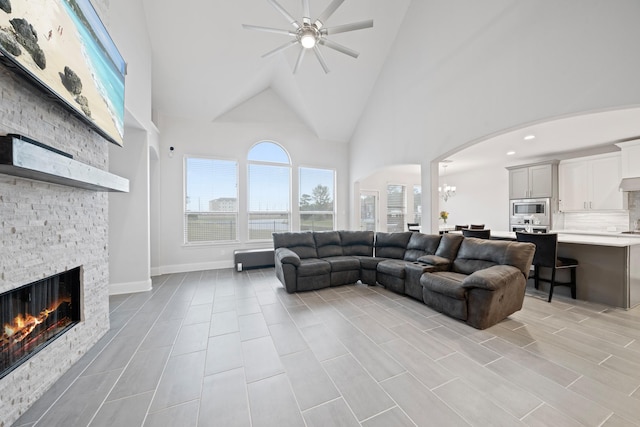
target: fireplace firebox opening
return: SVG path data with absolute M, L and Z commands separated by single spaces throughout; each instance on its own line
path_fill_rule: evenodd
M 17 288 L 0 295 L 0 349 L 0 378 L 4 377 L 54 340 L 71 328 L 81 320 L 81 266 L 73 269 Z

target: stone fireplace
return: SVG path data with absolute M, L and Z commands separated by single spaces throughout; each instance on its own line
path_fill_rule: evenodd
M 0 425 L 9 426 L 36 401 L 45 391 L 109 330 L 108 291 L 108 193 L 99 192 L 0 174 L 0 294 L 66 271 L 82 266 L 80 297 L 82 316 L 77 324 L 0 379 Z M 0 134 L 13 133 L 24 135 L 72 155 L 77 160 L 99 169 L 108 170 L 108 153 L 109 143 L 55 101 L 5 67 L 0 66 Z

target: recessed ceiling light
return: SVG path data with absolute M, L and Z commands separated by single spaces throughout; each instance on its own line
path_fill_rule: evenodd
M 509 156 L 516 154 L 515 153 L 517 152 L 513 151 L 509 151 L 505 154 Z
M 535 135 L 530 135 L 532 134 L 526 136 L 525 135 L 524 140 L 531 140 L 535 139 Z

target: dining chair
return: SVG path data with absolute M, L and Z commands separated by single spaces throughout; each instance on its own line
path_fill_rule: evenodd
M 469 225 L 455 225 L 455 231 L 458 231 L 469 228 Z
M 477 229 L 481 230 L 485 228 L 485 224 L 471 224 L 469 228 L 472 229 Z
M 464 229 L 463 228 L 462 233 L 464 237 L 473 237 L 483 239 L 490 239 L 490 230 L 488 229 L 481 229 L 483 230 L 475 229 Z
M 417 232 L 421 231 L 420 230 L 420 224 L 418 223 L 407 223 L 407 225 L 408 231 Z
M 572 258 L 560 257 L 557 256 L 557 233 L 536 233 L 516 232 L 516 240 L 520 242 L 529 242 L 537 245 L 532 264 L 534 268 L 534 274 L 533 276 L 535 288 L 539 289 L 539 282 L 542 281 L 550 283 L 548 301 L 551 302 L 555 286 L 569 286 L 571 290 L 571 297 L 576 300 L 576 270 L 578 266 L 578 261 Z M 570 282 L 557 282 L 555 279 L 557 269 L 570 269 Z M 551 272 L 550 279 L 540 278 L 540 268 L 550 268 Z

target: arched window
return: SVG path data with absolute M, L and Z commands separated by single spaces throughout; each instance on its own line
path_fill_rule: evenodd
M 253 146 L 248 155 L 248 240 L 257 240 L 272 239 L 272 232 L 291 231 L 291 162 L 288 154 L 281 146 L 273 142 L 263 141 Z

